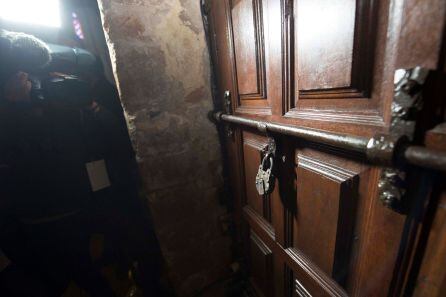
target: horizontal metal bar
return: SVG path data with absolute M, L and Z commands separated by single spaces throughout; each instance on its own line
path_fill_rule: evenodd
M 406 162 L 417 166 L 442 171 L 446 171 L 446 152 L 430 149 L 420 146 L 409 146 L 404 150 L 403 156 Z
M 366 153 L 367 149 L 368 138 L 327 132 L 325 131 L 315 129 L 299 127 L 256 120 L 227 114 L 217 113 L 215 114 L 216 120 L 222 120 L 227 122 L 256 128 L 263 132 L 272 132 L 295 137 L 316 143 L 320 143 L 348 150 L 364 153 Z
M 372 138 L 329 132 L 310 128 L 294 126 L 258 120 L 218 112 L 214 114 L 216 120 L 255 128 L 262 132 L 271 132 L 290 136 L 316 143 L 324 144 L 350 151 L 363 153 L 371 163 L 382 165 L 392 165 L 395 158 L 395 152 L 401 152 L 404 161 L 410 164 L 434 170 L 446 171 L 446 153 L 436 150 L 429 149 L 425 147 L 417 146 L 406 146 L 405 149 L 402 140 L 389 135 L 378 135 Z

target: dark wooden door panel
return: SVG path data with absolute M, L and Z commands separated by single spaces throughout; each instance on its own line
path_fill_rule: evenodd
M 237 104 L 242 110 L 246 106 L 250 106 L 256 109 L 256 112 L 269 113 L 269 104 L 267 101 L 267 84 L 266 77 L 267 73 L 265 59 L 265 51 L 264 34 L 265 36 L 263 10 L 264 0 L 234 0 L 230 2 L 230 13 L 231 17 L 230 22 L 232 26 L 233 52 L 233 80 L 236 87 Z
M 372 32 L 373 26 L 373 6 L 367 1 L 345 0 L 294 0 L 296 24 L 294 39 L 295 44 L 293 49 L 296 61 L 296 83 L 298 91 L 296 99 L 315 98 L 335 98 L 366 97 L 370 83 L 372 58 L 370 54 L 373 53 L 374 36 Z
M 283 207 L 279 196 L 279 192 L 276 187 L 272 193 L 265 195 L 259 195 L 255 185 L 256 176 L 263 157 L 265 152 L 264 151 L 268 144 L 268 138 L 248 131 L 242 131 L 243 155 L 243 167 L 242 165 L 244 179 L 245 199 L 242 204 L 243 204 L 244 209 L 252 213 L 264 230 L 280 242 L 283 242 Z
M 294 285 L 295 285 L 294 289 L 295 289 L 293 293 L 294 293 L 293 296 L 302 297 L 310 297 L 314 295 L 310 294 L 306 287 L 302 284 L 302 282 L 297 279 L 294 279 Z
M 277 83 L 281 78 L 276 76 L 280 73 L 280 64 L 271 57 L 276 53 L 270 49 L 270 41 L 280 36 L 270 25 L 269 20 L 271 17 L 270 0 L 225 0 L 228 17 L 228 25 L 230 29 L 228 33 L 228 42 L 233 45 L 230 54 L 232 58 L 228 62 L 232 67 L 232 71 L 231 75 L 232 83 L 233 107 L 238 112 L 247 114 L 268 115 L 272 115 L 272 103 L 280 99 L 279 98 L 281 91 Z M 270 36 L 272 32 L 275 36 Z
M 252 208 L 257 214 L 269 222 L 271 222 L 271 195 L 259 195 L 256 188 L 255 183 L 256 176 L 264 154 L 264 150 L 267 146 L 267 139 L 248 132 L 243 132 L 243 144 L 244 166 L 245 177 L 246 199 L 246 204 Z
M 320 1 L 308 0 L 298 0 L 296 3 L 296 46 L 297 76 L 298 88 L 300 92 L 312 90 L 319 90 L 339 88 L 347 88 L 351 86 L 355 21 L 356 0 L 324 0 Z
M 273 233 L 269 232 L 264 220 L 256 215 L 249 206 L 244 208 L 244 217 L 250 231 L 255 233 L 258 238 L 272 253 L 273 257 L 273 277 L 270 282 L 274 284 L 272 290 L 277 293 L 273 296 L 290 296 L 296 294 L 296 284 L 295 280 L 298 279 L 302 286 L 313 296 L 347 296 L 344 290 L 329 276 L 316 265 L 305 255 L 301 252 L 293 248 L 284 249 L 284 247 L 276 241 Z M 256 267 L 263 266 L 264 260 L 257 260 Z M 254 258 L 248 249 L 247 256 L 252 262 Z M 249 238 L 248 242 L 252 241 Z
M 359 176 L 357 172 L 351 171 L 345 167 L 339 167 L 324 160 L 314 158 L 307 156 L 303 153 L 297 153 L 297 209 L 294 218 L 294 229 L 293 246 L 303 252 L 326 273 L 338 281 L 345 280 L 348 264 L 350 244 L 353 237 L 353 231 L 352 227 L 355 220 L 355 205 L 358 198 L 358 182 Z
M 245 181 L 247 204 L 261 216 L 263 216 L 266 220 L 270 220 L 270 214 L 268 205 L 265 205 L 263 197 L 259 195 L 257 191 L 254 183 L 258 169 L 259 164 L 261 163 L 262 157 L 262 151 L 267 145 L 266 141 L 262 141 L 245 135 L 244 133 L 243 144 L 244 159 L 245 177 Z
M 381 82 L 383 67 L 378 61 L 383 58 L 383 53 L 376 50 L 377 33 L 384 29 L 386 19 L 382 17 L 379 21 L 378 14 L 387 14 L 386 3 L 380 7 L 378 1 L 358 0 L 283 0 L 283 4 L 290 7 L 282 11 L 284 48 L 284 59 L 286 64 L 283 72 L 284 88 L 284 112 L 287 118 L 326 121 L 341 123 L 355 123 L 359 125 L 367 125 L 384 126 L 384 118 L 379 107 L 386 102 L 378 96 L 383 91 Z
M 250 281 L 254 289 L 259 296 L 269 297 L 273 296 L 273 286 L 274 282 L 273 267 L 273 254 L 271 250 L 258 236 L 254 231 L 251 231 L 250 234 L 249 254 L 250 258 L 250 275 L 251 273 Z
M 287 267 L 290 272 L 290 278 L 289 289 L 293 296 L 301 296 L 305 297 L 310 296 L 318 296 L 322 297 L 329 296 L 348 296 L 329 276 L 322 271 L 300 251 L 293 249 L 287 249 L 286 254 L 288 261 Z
M 233 0 L 231 8 L 232 16 L 235 61 L 238 91 L 240 99 L 265 99 L 266 91 L 264 55 L 265 55 L 263 37 L 264 32 L 263 28 L 262 7 L 262 0 Z

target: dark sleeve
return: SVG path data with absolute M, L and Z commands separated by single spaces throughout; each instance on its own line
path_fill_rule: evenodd
M 9 212 L 10 208 L 12 205 L 11 188 L 10 190 L 11 182 L 10 180 L 11 176 L 11 167 L 7 164 L 2 161 L 0 161 L 3 164 L 0 164 L 0 221 L 5 215 L 5 214 Z
M 111 170 L 112 179 L 124 188 L 137 188 L 140 184 L 139 173 L 134 150 L 131 143 L 126 125 L 119 118 L 116 114 L 112 112 L 105 107 L 100 105 L 99 109 L 95 114 L 95 119 L 100 127 L 107 145 L 107 160 Z
M 5 103 L 5 101 L 0 101 L 0 210 L 3 214 L 10 211 L 14 203 L 14 199 L 22 181 L 19 173 L 16 168 L 17 164 L 18 156 L 20 152 L 19 146 L 20 140 L 18 131 L 21 130 L 20 126 L 30 119 L 30 112 L 33 106 L 29 103 Z
M 126 127 L 126 122 L 123 109 L 120 100 L 118 92 L 115 86 L 109 82 L 105 79 L 100 79 L 93 91 L 95 100 L 102 106 L 115 115 L 117 119 L 121 125 Z
M 11 136 L 13 135 L 13 128 L 10 124 L 10 116 L 12 115 L 0 107 L 0 128 L 0 217 L 4 216 L 9 209 L 11 205 L 12 199 L 12 192 L 14 180 L 13 179 L 13 162 L 12 158 L 13 148 L 13 140 Z
M 112 168 L 112 174 L 115 180 L 124 188 L 128 190 L 133 189 L 137 190 L 141 182 L 137 163 L 134 150 L 130 138 L 124 113 L 116 87 L 102 77 L 96 85 L 94 92 L 94 97 L 96 101 L 101 107 L 95 116 L 102 128 L 101 129 L 105 134 L 107 143 L 109 144 L 109 158 Z
M 127 149 L 133 152 L 127 127 L 127 123 L 124 115 L 124 111 L 122 107 L 118 92 L 115 86 L 104 78 L 99 80 L 94 89 L 94 97 L 96 101 L 102 108 L 98 116 L 102 121 L 107 122 L 107 125 L 112 125 L 115 132 L 119 131 L 120 141 L 124 143 Z
M 109 148 L 114 158 L 115 157 L 123 157 L 125 156 L 130 157 L 134 157 L 134 151 L 130 139 L 126 123 L 121 121 L 119 117 L 104 106 L 100 105 L 99 110 L 95 113 L 95 117 L 103 132 L 108 144 L 111 146 Z

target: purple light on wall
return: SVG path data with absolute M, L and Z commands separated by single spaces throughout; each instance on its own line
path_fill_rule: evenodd
M 76 13 L 74 11 L 72 14 L 73 21 L 72 22 L 74 31 L 78 38 L 82 40 L 84 39 L 84 36 L 81 23 L 80 22 Z

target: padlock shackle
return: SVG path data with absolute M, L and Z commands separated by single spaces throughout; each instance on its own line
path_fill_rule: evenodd
M 266 169 L 265 168 L 266 162 L 268 159 L 269 157 L 270 165 L 268 169 L 272 169 L 274 164 L 274 158 L 272 153 L 268 153 L 263 157 L 261 167 L 262 165 L 262 170 L 268 170 Z

